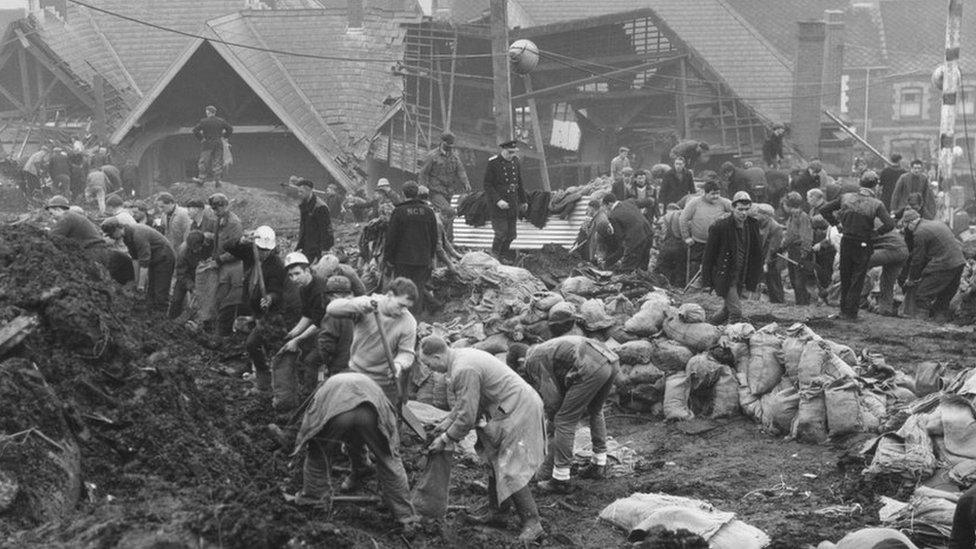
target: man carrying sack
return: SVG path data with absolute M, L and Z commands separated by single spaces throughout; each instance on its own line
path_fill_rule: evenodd
M 472 429 L 477 429 L 479 454 L 491 466 L 488 483 L 489 509 L 487 513 L 474 519 L 478 522 L 495 522 L 506 519 L 504 512 L 510 500 L 519 514 L 521 526 L 519 542 L 533 543 L 545 535 L 534 499 L 528 484 L 545 458 L 545 426 L 542 400 L 529 384 L 503 362 L 487 352 L 475 349 L 450 349 L 441 337 L 431 335 L 420 341 L 421 361 L 436 372 L 447 374 L 456 403 L 450 414 L 435 431 L 436 437 L 427 449 L 430 453 L 446 452 Z

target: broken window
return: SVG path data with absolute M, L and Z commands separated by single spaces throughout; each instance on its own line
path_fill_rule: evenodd
M 557 103 L 552 106 L 552 130 L 549 145 L 571 151 L 578 151 L 581 138 L 581 130 L 577 122 L 576 116 L 571 104 L 567 103 Z

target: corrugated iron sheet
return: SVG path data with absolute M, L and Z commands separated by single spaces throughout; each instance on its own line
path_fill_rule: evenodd
M 517 237 L 512 245 L 512 249 L 531 250 L 540 249 L 546 244 L 557 244 L 570 249 L 574 244 L 580 228 L 586 219 L 586 210 L 590 197 L 586 196 L 578 201 L 568 219 L 561 219 L 557 216 L 550 216 L 546 225 L 542 230 L 521 219 L 517 223 Z M 455 218 L 453 225 L 455 245 L 472 248 L 479 248 L 490 249 L 494 235 L 489 223 L 481 227 L 473 227 L 466 224 L 463 217 L 459 216 Z M 452 198 L 452 206 L 456 208 L 459 200 L 459 195 Z

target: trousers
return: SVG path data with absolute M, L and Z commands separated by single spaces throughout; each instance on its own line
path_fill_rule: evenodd
M 431 267 L 428 265 L 408 265 L 396 264 L 394 267 L 394 273 L 396 277 L 404 277 L 410 279 L 417 286 L 418 296 L 416 301 L 411 309 L 411 313 L 416 317 L 419 314 L 424 311 L 425 305 L 428 300 L 426 287 L 431 275 Z
M 450 203 L 450 196 L 446 196 L 440 192 L 430 191 L 429 200 L 434 209 L 439 212 L 443 223 L 444 230 L 448 240 L 452 242 L 454 238 L 453 231 L 453 221 L 456 216 L 455 212 Z
M 388 441 L 379 428 L 377 412 L 371 404 L 364 404 L 333 417 L 318 434 L 309 441 L 303 469 L 303 491 L 306 496 L 316 498 L 331 496 L 332 491 L 331 476 L 331 459 L 340 453 L 342 444 L 347 442 L 352 457 L 355 448 L 365 446 L 369 448 L 376 458 L 377 478 L 384 501 L 397 519 L 404 520 L 415 515 L 410 499 L 407 476 L 401 459 L 391 453 L 389 447 L 399 441 Z M 362 474 L 364 464 L 352 458 L 352 472 Z
M 168 253 L 149 264 L 148 277 L 146 288 L 147 294 L 147 299 L 153 308 L 167 309 L 169 304 L 169 295 L 172 278 L 175 267 L 175 257 Z
M 870 243 L 844 235 L 841 240 L 839 269 L 840 277 L 840 310 L 843 317 L 856 318 L 860 303 L 860 298 L 873 249 Z
M 299 352 L 284 352 L 274 357 L 272 375 L 272 405 L 279 418 L 287 420 L 308 394 L 312 393 L 317 385 L 318 372 L 323 364 L 314 337 L 309 337 L 299 344 Z M 256 373 L 260 371 L 255 364 Z
M 961 277 L 964 266 L 960 266 L 956 268 L 937 271 L 923 275 L 917 287 L 915 297 L 917 306 L 923 310 L 927 310 L 930 315 L 944 314 L 948 312 L 950 302 L 956 293 L 960 284 Z
M 765 282 L 770 303 L 784 303 L 785 299 L 785 294 L 782 279 L 782 273 L 783 261 L 777 257 L 772 257 L 766 264 Z
M 606 425 L 603 410 L 604 406 L 617 374 L 617 364 L 604 361 L 598 368 L 593 369 L 583 378 L 574 380 L 567 390 L 560 406 L 554 417 L 554 436 L 549 443 L 554 467 L 569 468 L 573 462 L 573 447 L 577 425 L 584 414 L 588 415 L 593 453 L 605 453 L 607 448 L 606 439 Z
M 878 249 L 873 251 L 868 264 L 868 269 L 881 266 L 882 270 L 879 285 L 879 295 L 878 300 L 879 312 L 889 314 L 894 312 L 893 296 L 895 284 L 903 268 L 908 257 L 907 251 L 902 250 Z M 870 292 L 870 288 L 864 288 L 861 295 L 866 298 Z
M 514 259 L 511 253 L 510 245 L 517 238 L 516 216 L 513 212 L 512 215 L 492 217 L 491 224 L 494 235 L 492 246 L 492 252 L 500 259 Z
M 809 305 L 810 301 L 810 295 L 808 287 L 810 277 L 814 275 L 813 257 L 807 255 L 805 256 L 798 247 L 791 247 L 787 252 L 788 258 L 799 264 L 787 263 L 787 269 L 791 284 L 793 288 L 796 305 Z
M 219 181 L 222 174 L 223 166 L 223 143 L 221 139 L 210 139 L 202 141 L 200 155 L 198 161 L 198 171 L 200 179 Z

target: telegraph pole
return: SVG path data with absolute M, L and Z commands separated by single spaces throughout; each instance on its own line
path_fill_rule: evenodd
M 961 75 L 958 66 L 960 51 L 960 35 L 962 15 L 963 0 L 949 0 L 949 8 L 946 27 L 946 38 L 945 61 L 943 68 L 942 97 L 940 137 L 939 174 L 943 189 L 948 192 L 953 178 L 952 169 L 953 165 L 954 131 Z
M 511 84 L 508 51 L 509 45 L 507 7 L 507 0 L 490 0 L 490 28 L 493 74 L 493 112 L 496 129 L 496 144 L 514 139 L 511 100 Z

